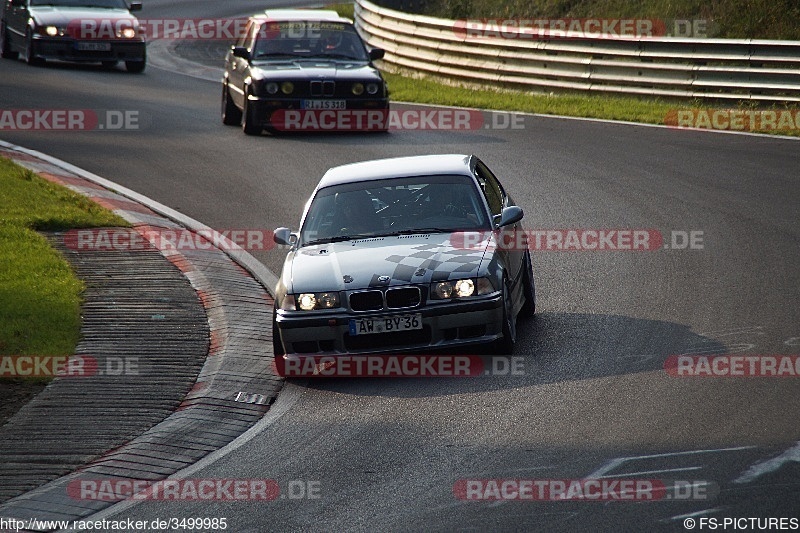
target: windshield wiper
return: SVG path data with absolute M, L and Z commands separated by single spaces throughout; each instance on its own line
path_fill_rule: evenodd
M 345 54 L 329 53 L 331 54 L 325 53 L 321 53 L 317 54 L 310 55 L 305 57 L 317 58 L 340 59 L 356 61 L 365 61 L 365 60 Z
M 256 55 L 253 59 L 268 57 L 272 57 L 274 58 L 278 57 L 293 58 L 297 57 L 293 54 L 288 53 L 270 52 L 265 53 L 260 53 Z
M 410 235 L 421 234 L 442 233 L 456 231 L 450 228 L 426 227 L 428 228 L 414 228 L 410 229 L 400 230 L 393 232 L 380 234 L 379 236 L 393 236 Z
M 359 239 L 370 238 L 377 236 L 373 234 L 356 234 L 354 235 L 343 235 L 325 238 L 316 239 L 303 243 L 304 246 L 308 246 L 320 244 L 334 243 Z

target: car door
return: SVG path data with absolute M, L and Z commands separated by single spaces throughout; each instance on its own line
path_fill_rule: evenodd
M 497 236 L 498 242 L 498 252 L 501 256 L 516 294 L 520 290 L 526 249 L 517 245 L 525 242 L 522 224 L 518 222 L 511 225 L 499 228 Z M 478 160 L 475 167 L 476 176 L 482 188 L 491 212 L 494 226 L 498 223 L 503 208 L 514 205 L 497 178 L 484 163 Z

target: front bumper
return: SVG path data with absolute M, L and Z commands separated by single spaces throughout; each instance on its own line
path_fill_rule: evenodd
M 248 110 L 255 122 L 266 128 L 272 128 L 282 131 L 386 131 L 388 127 L 389 98 L 325 98 L 332 100 L 345 100 L 346 110 L 312 110 L 303 108 L 303 100 L 319 100 L 323 98 L 317 97 L 288 98 L 260 97 L 250 95 L 248 99 Z
M 430 350 L 489 343 L 502 337 L 503 305 L 501 294 L 460 302 L 451 302 L 411 309 L 354 313 L 343 310 L 339 312 L 318 312 L 278 311 L 276 318 L 277 327 L 287 355 L 311 355 L 380 354 Z M 349 319 L 388 317 L 411 314 L 421 312 L 423 329 L 410 331 L 350 336 Z
M 145 61 L 146 53 L 146 42 L 133 40 L 87 41 L 93 44 L 110 44 L 110 50 L 78 50 L 78 41 L 68 38 L 50 38 L 38 36 L 32 40 L 33 49 L 32 55 L 39 58 L 51 60 L 60 60 L 74 62 L 130 61 Z

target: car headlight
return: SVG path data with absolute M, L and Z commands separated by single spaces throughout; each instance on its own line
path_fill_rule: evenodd
M 351 90 L 354 95 L 359 96 L 363 94 L 365 89 L 363 84 L 361 83 L 356 83 L 352 86 Z
M 366 90 L 369 95 L 374 95 L 378 93 L 379 89 L 379 85 L 376 83 L 371 83 L 367 85 Z
M 339 295 L 335 292 L 323 292 L 321 293 L 302 293 L 296 296 L 297 308 L 305 311 L 309 311 L 317 309 L 330 309 L 339 307 Z
M 462 298 L 467 298 L 471 296 L 491 294 L 496 290 L 488 278 L 468 278 L 459 280 L 433 283 L 431 287 L 431 298 L 439 300 L 444 300 Z
M 36 29 L 37 33 L 46 36 L 52 37 L 61 36 L 65 35 L 65 29 L 54 25 L 47 25 L 45 26 L 38 26 Z
M 128 27 L 130 28 L 124 28 L 119 32 L 118 37 L 122 38 L 131 39 L 136 37 L 137 33 L 136 28 L 132 28 Z
M 286 95 L 287 95 L 291 94 L 294 90 L 294 86 L 292 82 L 283 82 L 281 85 L 281 92 Z
M 471 279 L 457 280 L 454 285 L 454 290 L 456 297 L 462 298 L 472 296 L 475 291 L 475 284 Z
M 277 83 L 273 82 L 268 82 L 265 87 L 268 94 L 273 94 L 273 95 L 277 93 L 279 89 L 279 85 Z
M 434 298 L 439 299 L 451 299 L 453 292 L 453 286 L 452 282 L 441 282 L 437 283 L 434 283 L 432 289 L 432 294 Z
M 317 302 L 315 294 L 307 293 L 303 293 L 305 294 L 300 294 L 297 300 L 298 306 L 301 310 L 313 310 L 316 306 Z

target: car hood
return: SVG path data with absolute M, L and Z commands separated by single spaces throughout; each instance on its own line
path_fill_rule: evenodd
M 97 9 L 82 7 L 48 6 L 31 6 L 29 9 L 30 14 L 39 25 L 46 25 L 65 26 L 69 24 L 79 26 L 82 21 L 93 21 L 100 25 L 103 21 L 112 22 L 122 20 L 137 21 L 136 17 L 128 11 L 124 9 Z
M 286 263 L 291 271 L 289 293 L 353 290 L 374 287 L 405 285 L 411 283 L 427 284 L 432 282 L 478 276 L 489 241 L 483 241 L 469 249 L 455 247 L 451 241 L 451 234 L 420 235 L 384 237 L 307 246 L 290 253 Z M 380 276 L 389 276 L 389 281 L 380 281 Z
M 262 62 L 256 59 L 254 63 L 254 74 L 262 78 L 267 78 L 279 75 L 281 79 L 302 80 L 312 80 L 324 78 L 336 78 L 342 80 L 356 80 L 373 79 L 380 82 L 380 76 L 377 70 L 367 63 L 360 61 L 330 60 L 319 59 L 321 60 L 295 60 Z

